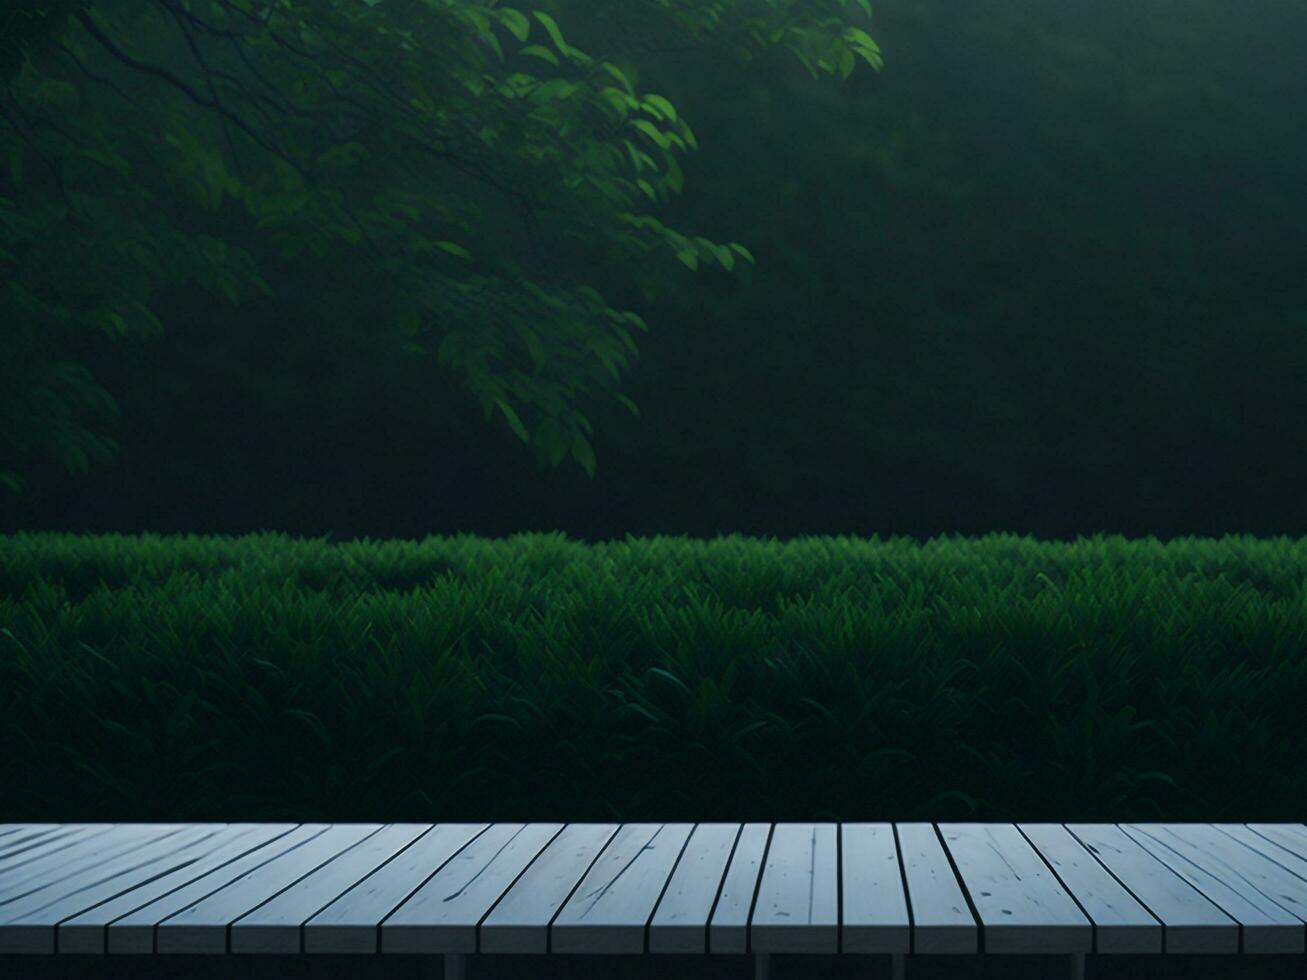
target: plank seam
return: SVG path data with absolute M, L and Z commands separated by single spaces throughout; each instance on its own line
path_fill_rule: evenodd
M 475 946 L 478 953 L 482 952 L 481 947 L 481 941 L 482 927 L 485 921 L 531 867 L 565 830 L 569 824 L 563 822 L 555 833 L 537 852 L 518 874 L 512 879 L 504 890 L 494 901 L 481 918 L 477 921 L 475 929 Z M 545 931 L 548 935 L 548 924 Z
M 1014 826 L 1037 856 L 1041 860 L 1084 916 L 1091 926 L 1091 951 L 1097 953 L 1098 939 L 1096 922 L 1085 907 L 1081 903 L 1068 883 L 1060 877 L 1050 861 L 1039 848 L 1021 829 L 1018 823 L 1013 823 Z
M 270 847 L 285 836 L 294 832 L 302 824 L 293 824 L 289 829 L 263 842 L 250 847 L 198 876 L 181 882 L 168 891 L 125 912 L 106 922 L 104 926 L 104 952 L 108 954 L 108 929 L 111 924 L 165 898 L 182 889 L 186 888 L 211 874 L 215 874 L 228 865 L 240 860 L 263 847 Z M 157 922 L 154 929 L 153 952 L 157 953 Z M 246 834 L 242 833 L 232 840 L 233 844 Z M 108 899 L 98 904 L 94 908 L 113 900 Z M 249 833 L 256 833 L 258 828 L 252 828 Z M 79 916 L 90 910 L 89 909 L 77 914 Z M 56 926 L 56 937 L 58 931 Z
M 958 868 L 953 856 L 949 850 L 937 823 L 929 824 L 934 830 L 940 845 L 954 875 L 957 883 L 973 917 L 978 926 L 978 933 L 977 956 L 986 953 L 986 927 L 970 894 L 966 884 Z
M 651 926 L 652 922 L 681 861 L 684 855 L 689 843 L 700 824 L 694 823 L 690 832 L 687 836 L 677 857 L 663 884 L 658 897 L 646 920 L 644 928 L 644 954 L 650 954 Z M 707 948 L 705 934 L 705 949 Z
M 55 953 L 60 952 L 60 934 L 58 926 L 66 921 L 109 902 L 113 901 L 134 890 L 145 887 L 160 879 L 189 867 L 202 859 L 198 857 L 179 865 L 175 865 L 160 871 L 145 879 L 136 880 L 121 891 L 106 897 L 100 901 L 89 907 L 65 916 L 57 922 L 53 924 Z M 107 924 L 106 927 L 106 947 L 107 951 Z M 129 874 L 130 870 L 122 873 Z
M 332 855 L 263 901 L 244 912 L 238 918 L 227 923 L 224 929 L 227 954 L 232 954 L 231 933 L 234 923 L 256 911 L 296 885 L 361 844 L 383 829 L 383 825 L 355 843 Z M 300 953 L 304 954 L 303 922 L 298 929 Z M 349 826 L 349 824 L 330 824 L 324 834 L 336 826 Z
M 1259 837 L 1276 848 L 1292 856 L 1301 860 L 1307 860 L 1307 854 L 1300 854 L 1280 843 L 1266 836 L 1258 831 L 1249 824 L 1245 823 L 1241 824 L 1251 833 Z M 1290 869 L 1286 869 L 1293 873 Z
M 705 931 L 705 950 L 709 953 L 713 952 L 711 939 L 712 931 L 711 926 L 723 892 L 725 883 L 730 871 L 747 823 L 742 821 L 738 827 L 735 839 L 734 839 L 709 911 Z
M 464 844 L 457 848 L 386 914 L 380 919 L 376 928 L 376 948 L 379 954 L 383 952 L 382 939 L 382 927 L 387 919 L 393 915 L 419 890 L 463 850 L 470 846 L 482 835 L 495 824 L 486 822 L 481 830 L 468 839 Z M 442 825 L 436 822 L 427 832 L 419 836 L 419 840 L 434 832 Z
M 1287 873 L 1302 880 L 1307 880 L 1304 876 L 1296 872 L 1292 869 L 1280 863 L 1273 854 L 1266 854 L 1258 850 L 1246 841 L 1237 838 L 1222 829 L 1218 824 L 1208 824 L 1214 829 L 1233 841 L 1243 846 L 1253 854 L 1263 858 Z M 1239 824 L 1250 833 L 1262 839 L 1265 843 L 1278 848 L 1286 854 L 1296 857 L 1291 851 L 1281 847 L 1258 833 L 1246 824 Z
M 906 870 L 897 823 L 891 822 L 891 829 L 896 852 L 896 857 L 903 893 L 905 906 L 908 914 L 909 942 L 909 953 L 915 953 L 915 939 L 916 933 L 915 918 L 912 906 L 911 896 L 906 875 Z
M 843 954 L 842 941 L 844 914 L 842 880 L 842 822 L 836 822 L 836 862 L 837 888 L 837 921 L 836 926 L 837 954 Z
M 320 908 L 308 915 L 298 926 L 298 934 L 300 953 L 307 954 L 306 943 L 306 924 L 324 911 L 349 892 L 398 858 L 409 848 L 413 846 L 435 827 L 435 823 L 426 831 L 417 835 L 393 854 L 340 893 L 329 900 Z M 391 823 L 382 825 L 374 834 L 379 834 L 391 827 L 399 825 Z M 363 844 L 374 835 L 370 835 L 357 843 Z M 378 952 L 380 939 L 378 935 Z
M 1070 834 L 1103 869 L 1110 876 L 1117 881 L 1125 891 L 1161 925 L 1162 931 L 1162 955 L 1166 954 L 1169 936 L 1167 924 L 1161 915 L 1155 911 L 1100 859 L 1096 851 L 1065 824 L 1062 824 L 1063 828 Z M 1118 824 L 1111 824 L 1111 826 L 1119 828 Z
M 767 857 L 770 850 L 770 845 L 774 837 L 776 823 L 770 823 L 767 840 L 760 858 L 759 869 L 750 906 L 749 914 L 746 923 L 746 953 L 753 953 L 753 922 L 757 903 L 760 893 L 762 881 L 765 875 Z
M 1245 954 L 1245 928 L 1243 922 L 1236 917 L 1234 913 L 1223 907 L 1178 869 L 1138 841 L 1127 829 L 1131 824 L 1118 825 L 1120 830 L 1138 846 L 1187 884 L 1210 904 L 1233 921 L 1237 928 L 1237 954 Z M 1187 861 L 1202 872 L 1222 883 L 1233 892 L 1234 890 L 1229 884 L 1197 863 L 1191 861 L 1168 844 L 1142 830 L 1138 830 L 1141 835 L 1148 838 L 1183 861 Z M 1274 900 L 1262 893 L 1272 905 L 1279 906 Z
M 152 936 L 152 953 L 159 956 L 158 947 L 158 931 L 161 924 L 169 919 L 181 914 L 194 906 L 199 904 L 218 892 L 228 887 L 233 882 L 228 882 L 201 896 L 183 908 L 172 913 L 160 920 L 155 922 L 151 930 Z M 257 870 L 293 851 L 312 842 L 324 834 L 330 829 L 330 824 L 320 831 L 279 853 L 268 857 L 245 874 L 252 873 Z M 227 932 L 227 953 L 230 953 L 230 945 L 229 926 Z M 305 824 L 297 824 L 287 833 L 291 833 Z M 201 881 L 203 877 L 207 877 L 207 873 L 196 881 Z M 149 907 L 147 906 L 155 903 L 151 902 L 141 908 Z M 121 916 L 117 918 L 122 918 L 126 916 Z
M 626 824 L 620 822 L 614 831 L 601 847 L 597 848 L 595 855 L 585 869 L 578 877 L 572 888 L 559 904 L 556 910 L 546 924 L 546 955 L 552 954 L 552 931 L 555 920 L 571 900 L 602 855 L 612 843 L 621 833 Z

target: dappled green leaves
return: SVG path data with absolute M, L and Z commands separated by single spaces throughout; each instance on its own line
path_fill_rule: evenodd
M 574 406 L 590 391 L 614 395 L 634 346 L 620 325 L 625 314 L 559 275 L 546 259 L 550 240 L 580 227 L 630 264 L 677 261 L 695 271 L 702 260 L 732 271 L 747 251 L 632 218 L 680 193 L 686 180 L 676 156 L 698 147 L 695 135 L 669 99 L 638 91 L 625 71 L 568 43 L 560 9 L 493 7 L 475 0 L 446 0 L 418 5 L 352 2 L 183 5 L 100 0 L 56 11 L 57 27 L 21 35 L 31 49 L 7 96 L 0 146 L 8 177 L 0 196 L 19 217 L 0 228 L 0 262 L 11 287 L 0 313 L 21 320 L 16 333 L 43 339 L 45 364 L 66 341 L 45 329 L 52 322 L 125 336 L 159 330 L 150 298 L 170 285 L 192 282 L 235 305 L 249 289 L 268 290 L 245 250 L 186 219 L 187 206 L 213 216 L 241 215 L 290 262 L 312 263 L 354 253 L 374 271 L 380 320 L 411 316 L 445 336 L 404 338 L 405 351 L 429 351 L 526 443 L 538 437 L 537 458 L 554 466 L 567 454 L 592 475 L 596 464 L 587 421 Z M 698 38 L 736 18 L 756 47 L 782 43 L 812 69 L 848 75 L 852 51 L 873 64 L 874 43 L 827 4 L 799 13 L 791 0 L 772 0 L 759 12 L 731 2 L 700 9 L 662 3 L 669 26 Z M 527 229 L 524 245 L 481 233 L 489 200 L 508 205 Z M 46 240 L 69 260 L 51 264 L 22 258 L 24 220 L 39 218 Z M 549 326 L 512 329 L 531 310 L 542 310 Z M 508 368 L 515 348 L 530 356 L 532 373 Z M 80 461 L 81 456 L 23 437 L 22 442 Z M 97 424 L 88 417 L 77 424 L 87 439 Z M 12 371 L 9 392 L 31 375 Z M 15 409 L 8 426 L 25 424 Z

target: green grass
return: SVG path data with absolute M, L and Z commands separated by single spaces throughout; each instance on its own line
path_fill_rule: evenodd
M 336 543 L 263 535 L 240 538 L 18 534 L 0 544 L 0 820 L 946 820 L 1304 820 L 1307 805 L 1307 539 L 1129 540 L 1114 537 L 1045 544 L 1008 535 L 930 540 L 655 538 L 586 546 L 557 535 Z

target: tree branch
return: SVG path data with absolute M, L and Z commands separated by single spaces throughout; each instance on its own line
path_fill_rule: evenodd
M 164 9 L 168 11 L 176 22 L 196 62 L 200 67 L 213 104 L 221 114 L 220 123 L 225 141 L 238 177 L 244 183 L 249 183 L 248 177 L 232 138 L 227 120 L 228 113 L 223 105 L 213 80 L 211 72 L 183 19 L 179 16 L 173 4 L 165 0 L 159 0 Z
M 235 124 L 254 142 L 293 168 L 306 181 L 309 176 L 301 166 L 278 147 L 267 142 L 243 119 L 215 102 L 205 99 L 186 82 L 165 69 L 139 61 L 124 51 L 102 32 L 85 11 L 78 11 L 74 17 L 100 45 L 121 62 L 136 70 L 162 79 L 184 94 L 197 105 L 215 110 Z

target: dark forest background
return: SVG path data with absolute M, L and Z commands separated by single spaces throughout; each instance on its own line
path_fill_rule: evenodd
M 79 335 L 69 354 L 89 367 L 120 410 L 106 425 L 119 447 L 114 459 L 72 474 L 52 459 L 27 459 L 23 493 L 0 490 L 0 530 L 243 532 L 264 529 L 341 538 L 557 530 L 589 540 L 635 535 L 976 534 L 996 529 L 1059 538 L 1105 531 L 1129 535 L 1307 534 L 1307 181 L 1307 130 L 1294 119 L 1307 102 L 1307 5 L 1219 0 L 877 0 L 869 29 L 885 55 L 884 70 L 816 80 L 782 50 L 742 67 L 704 48 L 640 59 L 640 88 L 665 95 L 694 128 L 701 150 L 684 158 L 685 191 L 658 212 L 664 222 L 746 245 L 757 259 L 742 281 L 715 267 L 684 273 L 652 297 L 595 264 L 581 278 L 640 313 L 650 327 L 621 386 L 641 417 L 606 402 L 586 403 L 598 466 L 592 479 L 573 463 L 547 469 L 427 356 L 409 353 L 373 314 L 378 284 L 348 258 L 286 261 L 234 213 L 200 216 L 251 253 L 276 293 L 227 306 L 195 286 L 168 288 L 151 302 L 164 328 L 158 336 Z M 603 30 L 578 10 L 558 23 L 580 49 L 603 50 Z M 579 247 L 555 261 L 588 263 Z

